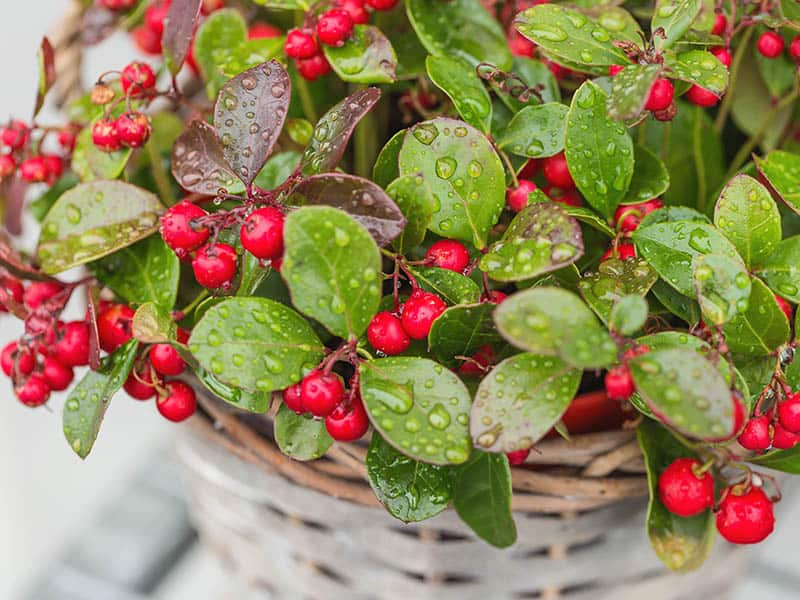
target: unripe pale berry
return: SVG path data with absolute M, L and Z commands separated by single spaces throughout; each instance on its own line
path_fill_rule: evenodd
M 377 314 L 373 317 L 367 329 L 367 336 L 370 343 L 375 349 L 387 355 L 394 355 L 402 353 L 409 347 L 411 340 L 403 327 L 400 319 L 389 312 L 384 311 Z
M 434 320 L 440 316 L 447 308 L 443 300 L 434 294 L 418 288 L 413 291 L 411 295 L 405 303 L 401 317 L 401 321 L 404 329 L 412 339 L 424 339 L 429 333 Z
M 700 462 L 692 458 L 680 458 L 673 461 L 659 476 L 658 485 L 660 499 L 669 512 L 682 517 L 690 517 L 698 514 L 712 507 L 714 503 L 714 483 L 712 475 L 707 472 L 699 474 L 698 470 L 701 466 Z
M 751 489 L 741 495 L 734 493 L 734 488 L 729 488 L 727 494 L 720 504 L 716 517 L 716 525 L 719 532 L 727 541 L 737 544 L 750 544 L 757 543 L 765 539 L 774 529 L 774 520 L 773 504 L 761 488 L 751 487 Z

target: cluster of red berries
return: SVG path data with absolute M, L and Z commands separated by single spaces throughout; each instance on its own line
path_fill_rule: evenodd
M 658 197 L 649 200 L 633 204 L 621 205 L 616 209 L 613 220 L 615 227 L 619 234 L 610 247 L 601 258 L 601 262 L 613 257 L 625 260 L 637 257 L 635 246 L 630 240 L 630 236 L 638 227 L 645 216 L 663 207 L 663 203 Z
M 761 34 L 757 42 L 756 47 L 759 53 L 764 57 L 768 59 L 774 59 L 780 57 L 786 48 L 786 44 L 784 39 L 779 33 L 769 30 Z M 791 59 L 795 62 L 800 62 L 800 35 L 793 37 L 788 46 L 788 53 Z
M 757 452 L 764 452 L 771 448 L 778 449 L 788 449 L 794 447 L 800 440 L 800 393 L 790 393 L 775 406 L 764 414 L 756 414 L 748 420 L 738 438 L 739 444 L 746 449 Z
M 529 204 L 529 195 L 538 189 L 536 184 L 532 179 L 540 170 L 547 185 L 542 191 L 546 196 L 552 200 L 566 205 L 578 207 L 583 204 L 582 200 L 576 189 L 574 181 L 569 170 L 564 151 L 553 156 L 540 159 L 530 159 L 520 171 L 517 187 L 508 188 L 506 192 L 506 203 L 509 209 L 515 212 L 519 212 Z
M 18 172 L 21 179 L 29 183 L 39 183 L 44 182 L 51 185 L 60 178 L 64 171 L 65 165 L 65 157 L 58 154 L 40 152 L 45 136 L 51 132 L 47 130 L 43 131 L 38 143 L 31 144 L 33 130 L 22 120 L 12 120 L 0 129 L 0 143 L 3 147 L 0 157 L 0 180 L 8 178 Z M 69 126 L 57 131 L 58 143 L 63 152 L 68 155 L 74 149 L 76 137 L 75 129 Z
M 774 521 L 773 502 L 761 488 L 752 484 L 730 486 L 723 490 L 716 514 L 716 525 L 719 532 L 728 542 L 739 544 L 753 544 L 763 540 L 774 530 Z M 715 507 L 715 489 L 713 477 L 701 463 L 693 458 L 683 457 L 673 461 L 659 476 L 658 487 L 660 500 L 667 510 L 680 517 L 692 517 Z

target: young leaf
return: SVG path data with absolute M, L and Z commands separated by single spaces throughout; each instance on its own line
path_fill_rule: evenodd
M 35 119 L 42 107 L 46 96 L 49 90 L 55 82 L 56 78 L 55 61 L 54 50 L 48 38 L 44 36 L 37 54 L 38 66 L 38 80 L 37 95 L 33 112 L 33 118 Z
M 755 162 L 759 172 L 774 195 L 785 203 L 794 212 L 800 214 L 800 155 L 778 150 L 774 150 L 763 158 L 755 157 Z
M 494 325 L 491 315 L 495 307 L 492 303 L 479 303 L 481 304 L 461 305 L 450 307 L 433 322 L 428 339 L 430 350 L 443 365 L 450 367 L 455 367 L 461 362 L 458 356 L 470 356 L 481 347 L 487 344 L 499 341 L 500 337 Z
M 189 52 L 196 27 L 200 15 L 202 0 L 172 0 L 169 6 L 168 12 L 164 22 L 164 29 L 162 39 L 163 52 L 166 65 L 174 77 L 179 72 Z
M 773 291 L 794 303 L 800 303 L 800 235 L 787 238 L 779 242 L 772 253 L 757 267 L 756 274 L 764 280 Z
M 610 118 L 606 112 L 606 93 L 593 82 L 587 81 L 578 89 L 573 97 L 568 116 L 565 140 L 566 157 L 570 172 L 577 186 L 589 204 L 604 216 L 611 217 L 617 206 L 625 196 L 634 171 L 633 143 L 624 125 Z
M 665 193 L 669 187 L 670 183 L 669 173 L 661 159 L 644 146 L 636 144 L 634 148 L 634 173 L 622 204 L 630 204 L 642 202 L 655 198 Z
M 220 188 L 225 188 L 231 193 L 243 192 L 243 186 L 226 162 L 221 145 L 212 126 L 203 121 L 193 120 L 178 138 L 173 147 L 171 163 L 172 174 L 181 186 L 189 191 L 205 195 L 216 195 Z
M 658 478 L 662 471 L 677 458 L 694 457 L 693 451 L 680 443 L 664 428 L 652 420 L 644 419 L 637 429 L 637 437 L 644 456 L 650 492 L 650 498 L 647 515 L 647 533 L 654 551 L 667 567 L 675 571 L 686 572 L 698 568 L 709 554 L 714 538 L 714 514 L 707 510 L 695 516 L 687 518 L 677 516 L 668 511 L 660 501 L 658 489 Z
M 614 76 L 610 94 L 607 100 L 607 107 L 608 113 L 612 118 L 625 121 L 637 118 L 641 113 L 648 98 L 651 88 L 660 75 L 662 70 L 659 65 L 646 65 L 635 64 L 627 66 Z
M 772 353 L 785 343 L 789 341 L 790 331 L 788 320 L 775 299 L 774 295 L 760 279 L 753 277 L 751 281 L 752 288 L 747 310 L 733 318 L 723 328 L 727 344 L 732 352 L 750 355 L 764 355 Z
M 126 148 L 112 152 L 105 152 L 96 147 L 92 140 L 91 127 L 86 127 L 78 134 L 72 161 L 72 168 L 78 175 L 83 182 L 116 179 L 123 172 L 132 152 L 131 148 Z
M 391 182 L 386 189 L 386 193 L 396 204 L 400 209 L 406 221 L 406 225 L 395 240 L 393 245 L 400 253 L 405 254 L 424 240 L 425 234 L 436 209 L 436 200 L 423 177 L 416 175 L 407 175 L 398 178 Z
M 623 296 L 612 307 L 609 318 L 609 326 L 611 330 L 617 333 L 628 336 L 632 335 L 641 329 L 645 324 L 648 314 L 648 305 L 646 300 L 641 296 L 633 294 Z
M 422 521 L 438 514 L 447 508 L 452 496 L 453 472 L 451 468 L 418 462 L 400 453 L 376 432 L 372 436 L 371 442 L 366 456 L 366 467 L 372 489 L 391 515 L 406 523 Z
M 201 366 L 222 382 L 250 391 L 266 392 L 283 389 L 299 381 L 304 367 L 309 364 L 317 364 L 323 355 L 323 346 L 307 321 L 290 308 L 274 301 L 263 298 L 230 298 L 222 301 L 208 309 L 193 330 L 189 343 L 190 350 Z
M 447 303 L 452 305 L 477 303 L 481 293 L 480 289 L 474 281 L 460 274 L 450 270 L 437 267 L 412 267 L 411 272 L 422 289 L 437 294 Z
M 445 92 L 464 121 L 485 133 L 489 133 L 492 113 L 492 106 L 490 97 L 476 71 L 474 66 L 463 60 L 446 56 L 437 56 L 429 55 L 426 60 L 426 69 L 429 77 L 435 85 Z
M 522 353 L 501 362 L 480 382 L 470 416 L 470 428 L 474 446 L 488 452 L 509 452 L 529 448 L 538 441 L 558 422 L 577 392 L 582 372 L 557 358 L 527 353 Z
M 224 77 L 219 67 L 219 56 L 245 43 L 247 39 L 247 23 L 237 10 L 230 8 L 224 8 L 210 14 L 198 29 L 195 38 L 194 53 L 196 61 L 206 84 L 206 93 L 211 100 L 216 98 L 222 86 L 228 78 Z
M 390 41 L 378 28 L 370 25 L 356 25 L 351 36 L 339 47 L 323 45 L 324 53 L 336 74 L 344 81 L 365 84 L 371 84 L 392 83 L 396 81 L 396 75 L 397 57 Z
M 168 343 L 176 340 L 176 324 L 169 311 L 162 309 L 152 302 L 148 302 L 143 304 L 137 309 L 131 322 L 131 330 L 135 339 L 143 343 Z
M 148 191 L 133 185 L 119 181 L 97 181 L 81 184 L 65 192 L 51 209 L 43 222 L 37 251 L 42 269 L 48 273 L 57 273 L 108 255 L 156 232 L 163 207 L 156 196 Z
M 509 465 L 506 456 L 474 450 L 468 462 L 457 470 L 453 496 L 453 505 L 460 518 L 481 538 L 494 546 L 504 548 L 512 545 L 517 540 L 517 533 L 511 510 L 512 485 Z
M 430 226 L 431 230 L 438 235 L 473 243 L 479 249 L 485 247 L 489 232 L 498 220 L 505 203 L 505 172 L 501 161 L 491 144 L 483 134 L 465 123 L 454 119 L 441 117 L 417 124 L 407 131 L 399 157 L 401 175 L 421 174 L 440 203 Z
M 296 460 L 303 461 L 314 460 L 324 455 L 333 443 L 332 439 L 326 429 L 324 420 L 315 419 L 308 415 L 298 415 L 282 403 L 274 421 L 275 433 L 275 440 L 282 453 Z
M 339 102 L 320 118 L 316 125 L 310 142 L 304 152 L 301 164 L 302 172 L 306 176 L 334 170 L 338 164 L 346 148 L 348 142 L 357 124 L 364 116 L 379 100 L 381 93 L 378 88 L 368 88 L 358 91 Z
M 277 141 L 285 120 L 291 95 L 291 84 L 288 73 L 280 63 L 273 59 L 238 75 L 223 86 L 214 108 L 214 123 L 221 142 L 223 154 L 227 163 L 246 185 L 250 186 L 263 166 Z
M 298 310 L 322 323 L 330 332 L 345 339 L 362 334 L 377 311 L 381 296 L 381 260 L 379 250 L 367 230 L 345 213 L 337 209 L 323 206 L 308 206 L 293 212 L 287 217 L 284 230 L 285 248 L 282 272 L 291 292 L 293 303 Z
M 693 260 L 693 278 L 699 305 L 706 322 L 715 325 L 721 325 L 728 322 L 737 315 L 746 311 L 749 305 L 749 298 L 751 291 L 751 283 L 745 265 L 736 259 L 716 254 L 696 255 Z
M 627 260 L 611 258 L 600 263 L 596 272 L 584 275 L 579 282 L 579 289 L 587 304 L 591 307 L 604 323 L 609 324 L 614 306 L 625 296 L 634 295 L 644 297 L 659 277 L 644 259 L 639 258 Z
M 728 86 L 729 73 L 727 68 L 712 54 L 703 50 L 692 50 L 675 55 L 666 54 L 665 64 L 671 72 L 671 76 L 677 79 L 698 85 L 718 95 L 723 95 Z
M 544 104 L 524 107 L 514 116 L 507 126 L 497 137 L 496 142 L 499 147 L 520 156 L 531 158 L 540 158 L 552 156 L 564 150 L 564 140 L 568 107 L 555 101 Z
M 655 12 L 651 21 L 651 31 L 655 32 L 659 29 L 663 29 L 663 35 L 654 34 L 652 39 L 654 46 L 657 50 L 662 50 L 673 46 L 683 35 L 687 31 L 698 14 L 702 6 L 702 0 L 658 0 Z
M 506 230 L 501 240 L 492 244 L 482 258 L 479 265 L 489 276 L 498 281 L 515 281 L 528 279 L 560 269 L 575 262 L 583 255 L 584 247 L 581 230 L 577 221 L 568 215 L 557 203 L 532 203 L 516 215 Z
M 468 390 L 456 375 L 439 364 L 427 359 L 411 357 L 392 357 L 360 363 L 361 393 L 372 424 L 389 443 L 406 456 L 423 462 L 442 465 L 463 463 L 468 459 L 471 445 L 469 434 L 469 414 L 471 399 Z
M 402 232 L 406 221 L 400 209 L 382 189 L 367 179 L 351 175 L 337 173 L 316 175 L 305 178 L 293 189 L 286 202 L 295 206 L 320 205 L 331 206 L 347 213 L 364 226 L 379 246 L 385 246 Z
M 104 416 L 111 398 L 122 386 L 130 373 L 138 348 L 138 341 L 131 340 L 103 360 L 98 371 L 88 371 L 81 381 L 71 390 L 65 403 L 63 415 L 63 432 L 73 451 L 84 460 L 89 454 L 97 437 Z

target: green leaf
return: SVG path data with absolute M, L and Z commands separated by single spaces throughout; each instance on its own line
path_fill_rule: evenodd
M 551 287 L 537 287 L 513 294 L 496 308 L 494 316 L 499 332 L 513 345 L 531 352 L 552 356 L 559 356 L 570 365 L 585 368 L 603 368 L 616 362 L 617 347 L 607 332 L 597 321 L 596 317 L 576 294 L 559 288 Z
M 267 392 L 251 391 L 229 385 L 218 380 L 211 372 L 199 367 L 193 367 L 195 374 L 204 387 L 221 399 L 238 408 L 244 410 L 257 414 L 262 414 L 266 413 L 270 406 L 271 398 L 271 393 Z
M 453 494 L 453 505 L 460 518 L 481 538 L 492 545 L 501 548 L 510 546 L 517 540 L 517 533 L 511 510 L 512 485 L 510 469 L 507 458 L 501 454 L 486 453 L 474 450 L 468 463 L 458 469 Z
M 67 172 L 43 193 L 37 198 L 28 204 L 27 208 L 29 213 L 40 223 L 43 221 L 49 211 L 61 195 L 68 190 L 76 186 L 80 181 L 78 177 L 72 172 Z
M 299 381 L 304 367 L 316 365 L 323 356 L 323 346 L 307 321 L 290 308 L 274 301 L 263 298 L 248 298 L 239 297 L 224 300 L 209 308 L 194 328 L 189 343 L 190 350 L 201 366 L 223 383 L 250 391 L 268 392 L 283 389 Z
M 644 297 L 656 281 L 658 277 L 655 271 L 641 258 L 626 260 L 611 258 L 600 263 L 596 272 L 584 275 L 579 282 L 579 291 L 588 304 L 605 324 L 610 324 L 612 309 L 624 296 L 633 295 Z
M 471 356 L 477 350 L 487 344 L 499 341 L 500 337 L 495 327 L 491 316 L 495 306 L 489 302 L 479 304 L 459 305 L 448 308 L 434 321 L 429 334 L 428 341 L 432 353 L 444 366 L 455 367 L 462 361 L 456 357 Z
M 635 167 L 633 175 L 624 200 L 621 204 L 630 204 L 642 202 L 658 197 L 666 192 L 670 184 L 670 177 L 666 167 L 659 157 L 643 146 L 636 144 L 634 148 Z
M 87 372 L 81 381 L 71 390 L 65 403 L 63 415 L 63 432 L 73 451 L 84 460 L 93 447 L 109 403 L 113 395 L 122 387 L 132 368 L 138 348 L 138 341 L 131 340 L 111 355 L 103 359 L 99 370 Z
M 300 10 L 304 12 L 309 9 L 309 4 L 303 0 L 252 0 L 254 3 L 269 9 L 286 10 Z
M 698 568 L 709 554 L 714 538 L 714 515 L 708 510 L 689 518 L 680 517 L 669 512 L 660 501 L 658 489 L 658 478 L 662 471 L 678 457 L 696 457 L 691 450 L 679 442 L 662 426 L 646 418 L 637 429 L 638 440 L 644 456 L 650 491 L 650 498 L 647 515 L 647 533 L 651 544 L 658 557 L 672 570 L 684 572 Z
M 291 293 L 294 306 L 303 313 L 319 321 L 333 334 L 345 338 L 361 336 L 377 311 L 381 296 L 381 260 L 378 248 L 367 230 L 347 214 L 338 209 L 322 206 L 308 206 L 293 212 L 287 217 L 284 230 L 285 248 L 282 271 Z
M 761 78 L 769 91 L 771 98 L 778 98 L 782 96 L 791 89 L 795 80 L 796 68 L 796 64 L 787 51 L 774 58 L 767 58 L 756 51 L 753 53 Z M 798 28 L 797 23 L 794 28 Z
M 257 176 L 255 183 L 261 188 L 270 190 L 277 187 L 288 179 L 300 162 L 301 154 L 292 150 L 273 154 L 268 160 Z
M 81 184 L 65 192 L 54 205 L 43 222 L 37 251 L 42 269 L 48 273 L 57 273 L 108 255 L 141 240 L 156 231 L 163 207 L 156 196 L 148 191 L 133 185 L 119 181 L 97 181 Z
M 557 203 L 533 203 L 518 213 L 511 222 L 500 240 L 492 244 L 479 263 L 480 268 L 497 281 L 515 281 L 528 279 L 560 269 L 573 263 L 583 255 L 584 247 L 581 229 L 576 220 L 570 217 Z
M 579 221 L 588 225 L 610 238 L 614 238 L 616 234 L 608 225 L 606 220 L 601 217 L 592 210 L 584 207 L 576 207 L 568 205 L 563 205 L 562 208 L 569 216 L 573 217 Z
M 790 330 L 788 320 L 775 299 L 774 295 L 760 279 L 753 277 L 748 309 L 734 318 L 723 327 L 727 344 L 732 352 L 750 355 L 764 355 L 772 353 L 789 340 Z
M 711 220 L 705 215 L 699 212 L 694 209 L 682 206 L 666 206 L 650 213 L 644 216 L 640 223 L 640 227 L 648 227 L 660 223 L 677 222 L 675 221 L 686 222 L 693 222 L 707 224 L 711 225 Z
M 748 462 L 764 467 L 787 473 L 796 475 L 800 474 L 800 446 L 794 446 L 793 448 L 785 450 L 774 450 L 765 454 L 748 458 Z
M 453 479 L 453 472 L 451 468 L 419 462 L 405 456 L 384 440 L 378 433 L 374 433 L 366 456 L 366 467 L 372 489 L 391 515 L 406 523 L 422 521 L 437 515 L 447 507 L 452 497 Z
M 638 46 L 642 44 L 641 28 L 635 17 L 626 10 L 620 6 L 615 6 L 604 1 L 595 4 L 589 12 L 599 25 L 606 29 L 611 35 L 613 40 L 619 41 L 623 40 L 634 43 Z
M 397 57 L 390 41 L 378 28 L 370 25 L 356 25 L 351 36 L 339 47 L 323 45 L 324 53 L 336 74 L 344 81 L 355 83 L 368 84 L 393 83 L 396 79 L 395 71 L 397 66 Z
M 302 461 L 314 460 L 324 455 L 333 443 L 332 439 L 326 429 L 324 420 L 314 419 L 307 415 L 298 415 L 286 406 L 282 404 L 275 418 L 275 440 L 282 453 L 294 459 Z
M 715 325 L 721 325 L 728 322 L 739 314 L 745 312 L 749 305 L 749 298 L 751 291 L 751 282 L 745 266 L 739 259 L 716 254 L 694 256 L 693 263 L 693 278 L 699 305 L 706 322 Z
M 652 291 L 658 301 L 671 313 L 677 316 L 690 325 L 694 325 L 700 322 L 701 315 L 699 306 L 696 300 L 682 294 L 666 283 L 662 280 L 657 280 L 652 288 Z
M 134 338 L 143 343 L 168 343 L 175 340 L 177 327 L 169 312 L 161 309 L 155 304 L 151 302 L 147 302 L 137 309 L 131 322 L 131 328 Z
M 544 104 L 524 107 L 514 116 L 507 126 L 497 137 L 496 142 L 499 147 L 520 156 L 532 158 L 540 158 L 552 156 L 564 150 L 564 140 L 568 108 L 563 104 L 556 102 L 549 102 Z
M 127 148 L 112 152 L 104 152 L 95 145 L 92 140 L 91 126 L 87 126 L 78 134 L 72 160 L 72 168 L 78 175 L 83 182 L 116 179 L 123 171 L 133 151 Z
M 695 256 L 712 253 L 736 259 L 738 255 L 736 249 L 720 231 L 711 225 L 695 222 L 674 221 L 658 223 L 645 227 L 640 226 L 633 234 L 633 239 L 639 252 L 666 282 L 685 295 L 694 297 L 692 262 Z
M 422 289 L 437 294 L 447 303 L 452 305 L 463 304 L 470 304 L 478 302 L 481 292 L 480 288 L 473 280 L 453 271 L 436 267 L 412 267 L 411 272 Z
M 621 71 L 615 75 L 612 81 L 611 91 L 607 101 L 608 115 L 615 119 L 624 121 L 637 118 L 643 110 L 651 89 L 661 73 L 662 69 L 660 65 L 646 65 L 635 64 L 627 66 Z
M 720 194 L 714 213 L 714 223 L 736 247 L 747 266 L 752 266 L 759 263 L 771 255 L 781 239 L 781 225 L 780 214 L 767 189 L 750 176 L 740 174 L 731 179 Z
M 492 106 L 490 97 L 476 71 L 471 64 L 463 60 L 446 56 L 437 56 L 429 55 L 426 60 L 426 69 L 429 77 L 436 86 L 445 92 L 464 121 L 485 133 L 489 133 L 492 114 Z
M 427 359 L 412 357 L 392 357 L 360 363 L 361 393 L 372 424 L 387 441 L 404 455 L 423 462 L 442 465 L 463 463 L 468 459 L 471 446 L 469 434 L 469 414 L 471 399 L 468 390 L 456 375 L 439 364 Z
M 800 235 L 787 238 L 779 242 L 772 253 L 757 267 L 756 274 L 763 279 L 774 292 L 794 303 L 800 303 Z
M 702 0 L 657 0 L 655 12 L 651 21 L 651 31 L 655 32 L 659 27 L 663 29 L 665 36 L 653 35 L 652 39 L 654 46 L 657 50 L 662 50 L 673 46 L 687 31 L 697 16 L 702 6 Z
M 610 118 L 606 112 L 606 94 L 595 84 L 588 80 L 575 93 L 569 110 L 565 140 L 566 157 L 570 172 L 576 184 L 588 203 L 606 217 L 611 217 L 617 206 L 624 198 L 634 171 L 633 143 L 624 125 Z
M 478 0 L 453 0 L 446 2 L 431 2 L 427 0 L 406 0 L 407 15 L 421 43 L 429 53 L 435 56 L 459 57 L 474 66 L 481 62 L 488 62 L 503 70 L 511 67 L 512 57 L 508 47 L 506 37 L 500 25 Z
M 555 357 L 526 353 L 522 353 L 501 362 L 480 382 L 470 416 L 470 430 L 475 447 L 490 452 L 510 452 L 529 448 L 537 442 L 559 421 L 577 392 L 582 372 Z
M 440 117 L 413 126 L 406 133 L 399 157 L 400 175 L 421 174 L 430 187 L 431 192 L 439 199 L 439 207 L 430 226 L 431 230 L 438 235 L 473 243 L 478 249 L 485 248 L 490 230 L 498 220 L 505 203 L 505 171 L 500 159 L 485 136 L 469 125 L 454 119 Z
M 609 326 L 611 330 L 623 335 L 628 336 L 632 335 L 641 329 L 644 325 L 648 315 L 648 305 L 645 299 L 641 296 L 633 294 L 623 296 L 612 307 L 609 318 Z
M 617 64 L 626 64 L 630 62 L 625 53 L 614 45 L 615 35 L 601 25 L 575 10 L 554 4 L 541 4 L 528 9 L 517 15 L 514 25 L 520 33 L 533 41 L 555 60 L 562 59 L 576 65 L 582 70 L 594 71 L 585 67 L 606 67 Z M 599 69 L 600 73 L 608 69 Z
M 755 162 L 759 172 L 765 180 L 772 192 L 796 213 L 800 214 L 800 155 L 778 150 L 774 150 L 763 158 L 756 157 Z
M 715 366 L 693 350 L 682 348 L 654 350 L 630 360 L 628 364 L 638 393 L 643 397 L 649 407 L 659 418 L 687 435 L 710 441 L 728 438 L 734 431 L 733 404 L 729 387 Z
M 37 94 L 33 112 L 34 120 L 39 113 L 44 103 L 45 98 L 48 92 L 56 80 L 55 61 L 55 55 L 53 47 L 47 37 L 43 37 L 37 54 L 38 72 L 38 79 Z
M 195 39 L 194 50 L 194 55 L 206 85 L 207 96 L 212 100 L 216 98 L 220 89 L 227 79 L 219 69 L 219 54 L 224 54 L 241 45 L 247 40 L 247 23 L 237 10 L 230 8 L 226 8 L 212 12 L 198 29 Z
M 373 168 L 373 181 L 378 185 L 388 190 L 387 186 L 393 181 L 399 177 L 399 155 L 403 142 L 406 129 L 401 129 L 393 135 L 381 150 L 376 159 Z
M 273 38 L 250 39 L 239 45 L 227 50 L 217 50 L 214 55 L 220 57 L 218 69 L 224 76 L 223 83 L 229 78 L 235 77 L 246 71 L 280 55 L 283 51 L 285 38 L 281 37 Z
M 130 303 L 135 304 L 142 304 L 150 302 L 168 311 L 174 308 L 177 295 L 180 272 L 180 262 L 172 250 L 166 246 L 160 235 L 151 235 L 145 239 L 111 254 L 89 265 L 89 269 L 99 281 Z
M 386 193 L 394 200 L 406 219 L 406 224 L 399 236 L 395 239 L 393 244 L 399 253 L 406 254 L 412 249 L 422 243 L 436 208 L 436 200 L 422 176 L 416 175 L 407 175 L 398 178 L 391 182 L 386 189 Z
M 670 71 L 671 77 L 697 85 L 706 89 L 719 96 L 723 94 L 728 87 L 729 73 L 727 68 L 712 53 L 702 50 L 692 50 L 680 53 L 675 56 L 668 53 L 665 58 L 665 64 Z

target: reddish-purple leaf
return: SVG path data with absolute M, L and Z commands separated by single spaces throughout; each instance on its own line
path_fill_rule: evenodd
M 236 185 L 241 189 L 241 184 L 226 163 L 220 143 L 212 126 L 202 121 L 196 120 L 191 122 L 185 132 L 180 135 L 173 147 L 171 166 L 174 177 L 185 190 L 207 195 L 215 195 L 221 187 L 230 190 Z
M 38 84 L 36 102 L 34 107 L 33 118 L 37 116 L 43 105 L 46 94 L 52 86 L 56 78 L 54 59 L 54 51 L 48 37 L 43 37 L 38 54 L 39 79 Z
M 99 289 L 93 285 L 87 285 L 86 288 L 89 329 L 90 333 L 89 338 L 89 365 L 92 370 L 97 370 L 100 365 L 100 355 L 99 334 L 97 324 L 98 311 L 97 306 L 99 299 Z
M 164 24 L 164 30 L 162 38 L 162 44 L 165 62 L 173 76 L 179 72 L 188 54 L 200 14 L 202 0 L 172 0 Z
M 274 59 L 243 72 L 230 80 L 222 87 L 215 106 L 214 121 L 226 161 L 241 180 L 249 186 L 254 180 L 266 161 L 282 130 L 288 109 L 291 95 L 291 81 L 284 67 Z
M 42 281 L 53 281 L 53 278 L 42 272 L 27 261 L 14 249 L 5 234 L 0 237 L 0 267 L 4 268 L 12 275 L 20 279 Z
M 0 182 L 0 198 L 2 198 L 5 210 L 3 217 L 4 224 L 7 231 L 13 235 L 20 235 L 22 232 L 22 215 L 24 207 L 24 198 L 29 185 L 16 175 Z

